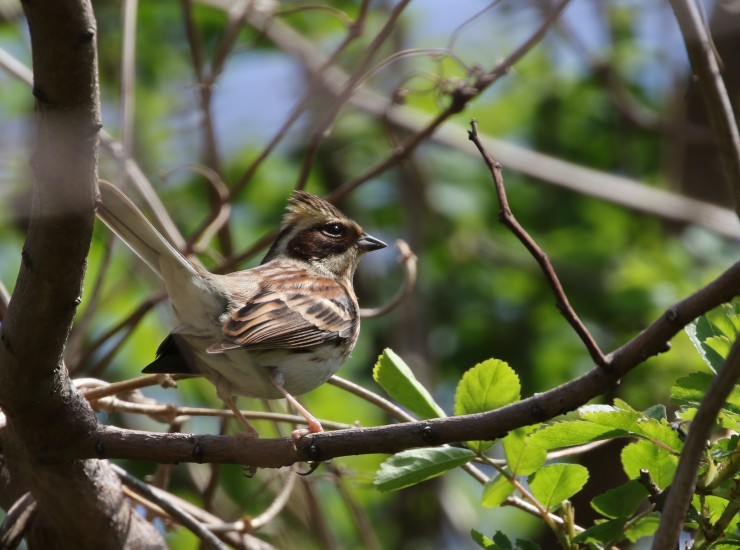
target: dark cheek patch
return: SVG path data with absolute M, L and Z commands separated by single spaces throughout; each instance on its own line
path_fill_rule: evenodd
M 338 239 L 328 237 L 316 229 L 312 229 L 301 232 L 292 239 L 288 245 L 287 252 L 291 257 L 304 260 L 315 259 L 321 259 L 344 253 L 352 244 L 356 237 L 350 234 Z

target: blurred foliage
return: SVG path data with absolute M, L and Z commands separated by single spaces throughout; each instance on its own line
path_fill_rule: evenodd
M 520 377 L 523 397 L 567 381 L 593 367 L 587 353 L 555 307 L 553 297 L 533 259 L 497 221 L 498 208 L 488 172 L 479 158 L 426 142 L 403 164 L 367 182 L 340 205 L 370 232 L 389 242 L 404 237 L 419 257 L 419 279 L 413 297 L 386 318 L 364 320 L 361 341 L 340 374 L 376 392 L 371 366 L 382 349 L 390 346 L 404 358 L 448 414 L 452 414 L 455 389 L 462 373 L 492 356 L 508 363 Z M 614 106 L 589 56 L 596 55 L 622 78 L 620 85 L 659 115 L 676 117 L 673 81 L 685 82 L 685 62 L 666 63 L 681 46 L 676 33 L 663 35 L 664 25 L 674 25 L 666 7 L 633 1 L 588 8 L 575 2 L 562 27 L 558 26 L 506 76 L 454 120 L 464 125 L 476 117 L 482 131 L 570 161 L 668 188 L 679 161 L 668 152 L 671 138 L 630 124 Z M 737 258 L 738 246 L 697 227 L 681 227 L 537 181 L 503 168 L 510 205 L 520 222 L 550 256 L 573 306 L 606 352 L 626 342 L 673 303 L 712 279 Z M 461 477 L 444 477 L 407 492 L 381 494 L 372 488 L 372 476 L 384 456 L 342 458 L 300 482 L 288 510 L 257 534 L 281 547 L 323 548 L 329 539 L 342 548 L 363 547 L 361 511 L 381 548 L 410 548 L 469 544 L 469 529 L 491 525 L 491 518 L 517 518 L 509 537 L 534 537 L 542 525 L 516 510 L 481 510 L 480 487 Z M 208 184 L 189 166 L 203 161 L 202 117 L 181 6 L 174 2 L 140 3 L 137 21 L 135 156 L 184 235 L 197 228 L 208 213 Z M 448 101 L 444 87 L 475 64 L 489 68 L 519 44 L 540 21 L 539 2 L 505 2 L 461 26 L 489 2 L 414 3 L 377 61 L 399 48 L 448 47 L 457 28 L 452 51 L 464 64 L 438 54 L 408 56 L 384 67 L 368 83 L 388 96 L 400 88 L 408 104 L 434 114 Z M 213 89 L 213 108 L 222 180 L 231 185 L 241 177 L 293 107 L 272 98 L 298 98 L 306 83 L 300 64 L 246 25 Z M 118 380 L 136 377 L 171 327 L 172 317 L 163 303 L 147 314 L 109 364 L 99 364 L 116 342 L 107 342 L 83 363 L 77 363 L 94 341 L 160 287 L 153 274 L 99 227 L 92 245 L 81 315 L 94 303 L 94 317 L 72 336 L 68 364 L 75 375 Z M 0 280 L 12 291 L 22 247 L 30 185 L 26 160 L 32 144 L 33 110 L 30 89 L 0 70 L 0 123 L 7 129 L 0 138 Z M 231 222 L 234 249 L 240 252 L 277 226 L 287 195 L 296 183 L 310 130 L 328 103 L 320 97 L 234 200 Z M 400 138 L 383 121 L 346 107 L 322 146 L 307 189 L 323 195 L 385 157 Z M 655 357 L 631 373 L 613 393 L 638 410 L 669 401 L 672 383 L 702 366 L 683 333 L 674 339 L 672 352 Z M 120 139 L 122 4 L 101 0 L 94 3 L 98 22 L 100 75 L 105 129 Z M 280 485 L 271 471 L 246 481 L 237 466 L 222 466 L 211 509 L 229 519 L 262 512 Z M 357 1 L 329 2 L 342 15 L 292 2 L 280 3 L 287 22 L 327 53 L 343 39 L 348 19 L 357 17 Z M 304 397 L 309 408 L 320 418 L 372 427 L 390 421 L 374 407 L 329 385 Z M 390 297 L 402 280 L 392 249 L 365 260 L 356 284 L 363 307 L 375 306 Z M 192 11 L 206 61 L 216 52 L 228 17 L 221 10 L 195 3 Z M 146 390 L 147 396 L 177 404 L 219 406 L 213 388 L 203 380 L 182 381 L 176 390 Z M 172 471 L 171 490 L 198 504 L 211 469 L 203 465 L 180 465 Z M 365 32 L 337 62 L 350 71 L 388 16 L 388 7 L 372 5 Z M 0 22 L 0 46 L 29 64 L 30 57 L 23 19 Z M 161 424 L 132 415 L 101 415 L 103 421 L 141 429 L 166 429 Z M 183 430 L 217 434 L 221 426 L 213 419 L 195 419 Z M 182 528 L 168 536 L 173 548 L 195 548 L 195 539 Z M 121 182 L 117 163 L 101 153 L 101 177 Z M 154 465 L 128 463 L 124 466 L 141 477 L 153 471 Z M 204 262 L 215 266 L 222 252 L 215 241 Z M 263 436 L 279 435 L 273 424 L 257 422 Z M 95 282 L 114 247 L 102 288 Z M 670 78 L 650 79 L 652 71 L 672 72 Z M 242 263 L 244 268 L 257 264 L 259 254 Z M 247 407 L 266 408 L 268 404 L 244 401 Z

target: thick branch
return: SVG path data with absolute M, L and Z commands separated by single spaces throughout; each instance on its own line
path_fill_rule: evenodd
M 727 178 L 735 198 L 736 213 L 740 216 L 740 136 L 728 94 L 721 76 L 715 52 L 711 47 L 708 32 L 698 10 L 695 0 L 669 0 L 682 32 L 693 71 L 697 76 L 713 129 L 718 141 L 720 154 Z
M 115 474 L 98 461 L 56 461 L 49 458 L 56 448 L 74 447 L 98 426 L 92 409 L 73 387 L 63 364 L 63 350 L 81 294 L 96 205 L 97 149 L 100 120 L 96 60 L 96 26 L 90 3 L 82 0 L 41 0 L 23 3 L 30 30 L 35 75 L 33 92 L 37 101 L 38 123 L 32 161 L 34 178 L 32 210 L 17 283 L 0 331 L 0 405 L 7 418 L 7 428 L 0 433 L 9 471 L 32 493 L 38 507 L 29 540 L 41 547 L 112 547 L 161 545 L 161 537 L 127 505 Z
M 170 462 L 236 463 L 259 467 L 281 467 L 300 461 L 326 460 L 341 456 L 396 452 L 404 449 L 464 441 L 494 439 L 515 428 L 538 423 L 575 409 L 608 390 L 625 374 L 648 358 L 665 351 L 668 341 L 691 320 L 740 294 L 740 261 L 713 282 L 672 307 L 631 341 L 607 356 L 609 368 L 597 367 L 580 377 L 546 392 L 496 410 L 485 413 L 371 428 L 342 430 L 307 436 L 301 439 L 296 448 L 291 439 L 264 439 L 247 441 L 224 436 L 149 433 L 105 427 L 77 448 L 60 449 L 60 455 L 70 458 L 101 457 Z

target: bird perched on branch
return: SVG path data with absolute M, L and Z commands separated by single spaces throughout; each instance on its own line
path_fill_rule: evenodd
M 183 373 L 203 375 L 215 385 L 219 396 L 245 426 L 248 435 L 256 437 L 257 432 L 235 406 L 234 397 L 238 395 L 271 399 L 286 398 L 307 421 L 308 429 L 294 431 L 294 438 L 322 431 L 321 424 L 293 397 L 318 387 L 335 373 L 354 348 L 360 329 L 359 309 L 352 282 L 355 271 L 363 254 L 386 246 L 383 242 L 365 233 L 360 226 L 329 203 L 307 192 L 294 191 L 290 198 L 280 231 L 261 265 L 243 271 L 222 275 L 210 273 L 197 262 L 189 260 L 162 236 L 131 201 L 111 183 L 100 181 L 101 202 L 97 215 L 115 233 L 162 279 L 178 321 L 177 327 L 159 347 L 155 360 L 143 370 L 147 373 Z

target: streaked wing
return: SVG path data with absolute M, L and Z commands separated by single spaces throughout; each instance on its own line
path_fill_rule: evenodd
M 356 330 L 356 304 L 342 285 L 330 278 L 313 275 L 303 269 L 283 269 L 277 274 L 265 265 L 262 269 L 267 272 L 260 291 L 238 310 L 234 311 L 223 327 L 224 341 L 209 348 L 208 352 L 215 353 L 239 348 L 258 349 L 286 348 L 290 349 L 305 348 L 340 339 L 352 337 Z

